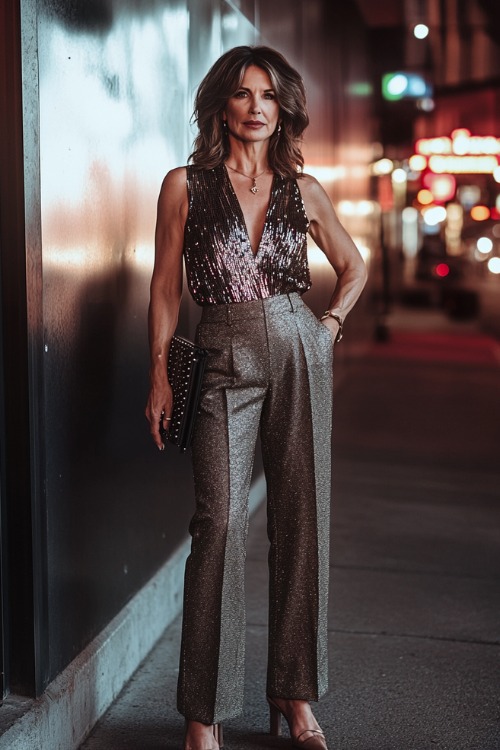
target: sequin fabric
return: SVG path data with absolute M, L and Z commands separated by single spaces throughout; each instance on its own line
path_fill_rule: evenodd
M 297 181 L 274 175 L 269 204 L 261 240 L 256 253 L 252 250 L 242 210 L 227 173 L 225 165 L 209 170 L 200 170 L 191 165 L 187 169 L 187 179 L 189 206 L 184 238 L 184 254 L 188 286 L 194 300 L 201 305 L 251 301 L 294 291 L 305 292 L 311 285 L 308 265 L 306 237 L 309 225 Z
M 243 702 L 245 639 L 244 571 L 248 516 L 248 499 L 256 441 L 260 431 L 267 484 L 270 588 L 267 692 L 273 697 L 318 700 L 327 690 L 327 600 L 328 596 L 333 344 L 329 330 L 318 321 L 296 292 L 248 302 L 204 307 L 195 341 L 209 351 L 199 414 L 193 438 L 192 455 L 195 484 L 196 508 L 190 527 L 192 546 L 186 567 L 182 645 L 178 689 L 178 709 L 187 718 L 211 724 L 239 715 Z

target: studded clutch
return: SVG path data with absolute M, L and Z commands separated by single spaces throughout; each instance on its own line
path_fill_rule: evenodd
M 207 351 L 182 337 L 175 335 L 171 342 L 169 353 L 167 370 L 169 380 L 173 393 L 173 407 L 170 425 L 164 436 L 168 441 L 179 447 L 181 452 L 185 452 L 190 444 L 194 426 L 199 407 L 203 375 L 206 361 Z

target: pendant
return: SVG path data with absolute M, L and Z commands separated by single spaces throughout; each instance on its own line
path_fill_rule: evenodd
M 255 195 L 258 191 L 258 189 L 256 183 L 256 178 L 252 178 L 253 182 L 253 184 L 251 188 L 250 187 L 250 192 L 251 192 Z

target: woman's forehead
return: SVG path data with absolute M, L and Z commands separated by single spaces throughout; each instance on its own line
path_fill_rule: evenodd
M 245 69 L 240 85 L 243 87 L 252 87 L 256 86 L 265 89 L 272 89 L 274 88 L 269 75 L 265 70 L 255 65 L 250 65 Z

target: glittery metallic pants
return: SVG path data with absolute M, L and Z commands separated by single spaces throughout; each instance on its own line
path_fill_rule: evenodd
M 263 300 L 205 307 L 197 332 L 197 343 L 210 351 L 192 449 L 196 510 L 190 525 L 192 548 L 186 567 L 183 626 L 177 707 L 186 718 L 212 724 L 240 714 L 243 700 L 245 633 L 244 571 L 248 515 L 248 499 L 256 440 L 260 429 L 264 467 L 267 480 L 270 592 L 267 692 L 273 697 L 316 700 L 327 690 L 327 609 L 329 558 L 329 517 L 331 456 L 332 372 L 333 346 L 330 331 L 317 320 L 296 292 Z

